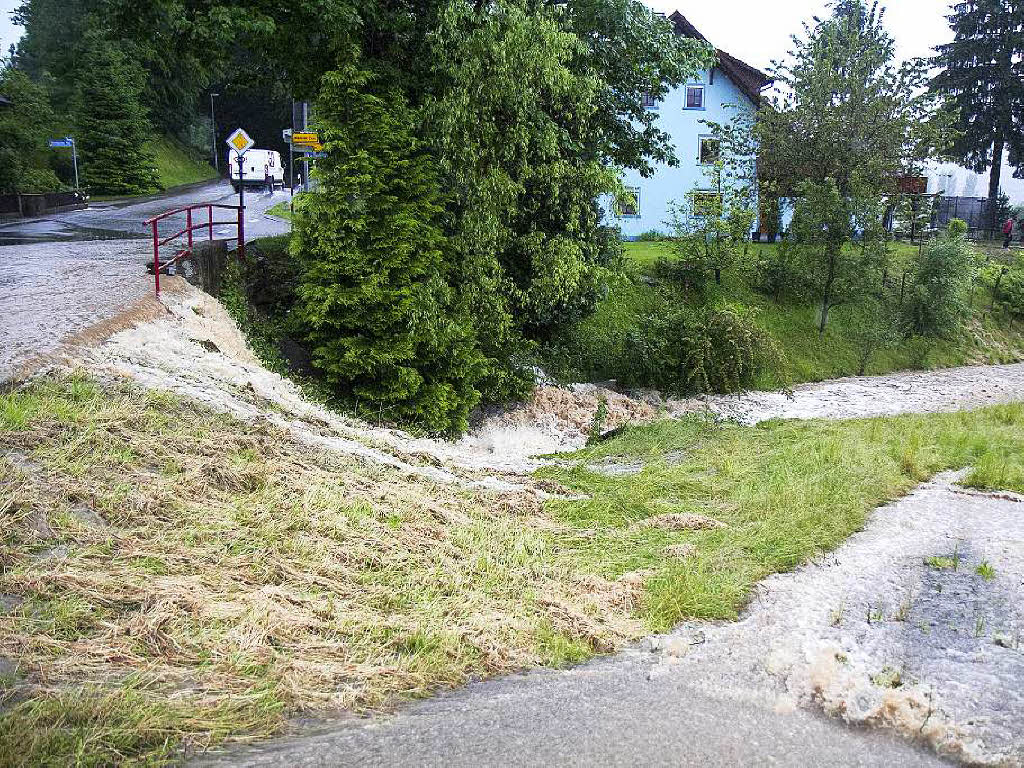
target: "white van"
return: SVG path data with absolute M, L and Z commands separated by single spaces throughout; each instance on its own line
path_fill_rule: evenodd
M 279 152 L 254 148 L 249 150 L 244 154 L 243 165 L 243 179 L 246 186 L 266 187 L 266 172 L 269 171 L 275 188 L 285 186 L 284 169 Z M 237 194 L 239 188 L 239 174 L 238 153 L 232 149 L 228 153 L 228 164 L 230 175 L 230 180 Z

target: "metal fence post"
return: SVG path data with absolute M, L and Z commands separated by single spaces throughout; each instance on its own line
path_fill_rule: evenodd
M 207 206 L 208 210 L 209 234 L 209 240 L 213 242 L 213 214 L 212 210 L 213 208 L 212 204 Z
M 238 214 L 238 245 L 239 259 L 243 262 L 245 259 L 245 245 L 244 222 L 244 215 L 245 211 L 244 207 L 239 207 Z
M 158 221 L 154 220 L 152 224 L 153 230 L 154 256 L 154 265 L 155 287 L 156 296 L 159 297 L 160 291 L 160 279 L 159 246 Z
M 191 253 L 193 249 L 193 233 L 192 228 L 193 224 L 192 217 L 192 208 L 187 208 L 186 215 L 187 239 L 189 252 Z

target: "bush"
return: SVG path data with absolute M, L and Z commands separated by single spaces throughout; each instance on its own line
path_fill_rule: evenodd
M 754 265 L 754 285 L 757 290 L 778 302 L 786 298 L 793 298 L 805 294 L 803 274 L 795 251 L 802 246 L 785 240 L 776 246 L 762 249 Z
M 638 241 L 645 242 L 658 242 L 670 239 L 667 235 L 657 230 L 649 230 L 640 234 L 637 238 Z
M 968 233 L 969 229 L 967 222 L 958 218 L 953 218 L 948 222 L 947 229 L 947 236 L 951 239 L 963 237 Z
M 1011 325 L 1017 320 L 1024 317 L 1024 265 L 1019 262 L 1016 266 L 1007 269 L 999 282 L 996 297 L 1009 319 Z
M 947 338 L 955 335 L 961 328 L 969 313 L 967 297 L 975 271 L 975 255 L 963 238 L 944 238 L 928 244 L 919 255 L 914 266 L 914 279 L 904 306 L 904 318 L 911 334 L 933 338 Z
M 764 374 L 781 370 L 784 366 L 784 358 L 772 338 L 736 308 L 726 307 L 721 309 L 703 310 L 677 309 L 653 315 L 629 335 L 627 342 L 627 373 L 623 380 L 627 386 L 657 388 L 667 393 L 679 395 L 738 392 L 753 387 Z
M 857 356 L 858 375 L 864 376 L 872 358 L 879 352 L 896 345 L 900 339 L 898 312 L 884 302 L 875 298 L 867 298 L 851 306 L 846 314 L 848 332 Z

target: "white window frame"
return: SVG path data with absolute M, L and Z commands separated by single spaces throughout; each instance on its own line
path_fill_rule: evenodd
M 698 164 L 704 167 L 712 166 L 717 160 L 721 158 L 721 142 L 711 134 L 702 134 L 698 136 Z M 709 162 L 705 161 L 703 155 L 703 150 L 704 142 L 708 140 L 718 143 L 718 158 Z
M 706 109 L 706 88 L 704 84 L 687 84 L 684 88 L 683 109 L 687 110 L 702 111 Z M 700 102 L 700 106 L 689 106 L 689 96 L 691 91 L 699 91 L 701 95 Z

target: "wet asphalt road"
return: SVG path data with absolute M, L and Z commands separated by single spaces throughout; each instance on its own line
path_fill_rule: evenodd
M 0 246 L 45 242 L 89 241 L 149 237 L 149 231 L 143 221 L 171 209 L 198 203 L 210 203 L 233 206 L 238 204 L 238 198 L 227 181 L 220 180 L 190 186 L 167 193 L 144 198 L 93 203 L 86 209 L 53 214 L 41 217 L 0 223 Z M 247 213 L 245 222 L 247 239 L 279 234 L 289 231 L 287 222 L 263 215 L 268 207 L 289 199 L 288 191 L 277 191 L 272 197 L 251 188 L 245 195 Z M 184 227 L 184 215 L 161 222 L 161 235 L 172 233 Z M 235 227 L 220 226 L 214 229 L 215 238 L 231 237 Z M 218 220 L 232 219 L 234 212 L 220 211 Z
M 780 714 L 768 707 L 736 697 L 735 692 L 711 690 L 683 675 L 652 675 L 656 662 L 631 653 L 562 672 L 540 672 L 482 683 L 414 705 L 395 717 L 350 722 L 312 734 L 228 752 L 220 757 L 198 761 L 198 765 L 235 766 L 446 766 L 699 766 L 730 768 L 737 766 L 854 766 L 900 768 L 947 765 L 937 757 L 883 732 L 848 728 L 802 709 Z
M 146 262 L 152 258 L 152 246 L 143 221 L 164 211 L 196 203 L 238 204 L 229 182 L 218 181 L 139 200 L 98 203 L 90 208 L 0 224 L 0 345 L 0 382 L 9 377 L 29 360 L 57 349 L 65 339 L 121 312 L 153 288 L 152 277 L 146 274 Z M 288 222 L 264 214 L 271 205 L 288 200 L 287 192 L 278 192 L 272 197 L 256 192 L 246 193 L 246 240 L 288 232 Z M 184 216 L 178 216 L 161 223 L 161 238 L 184 227 Z M 214 239 L 234 239 L 235 226 L 214 226 Z M 220 216 L 232 218 L 234 211 L 223 211 Z

